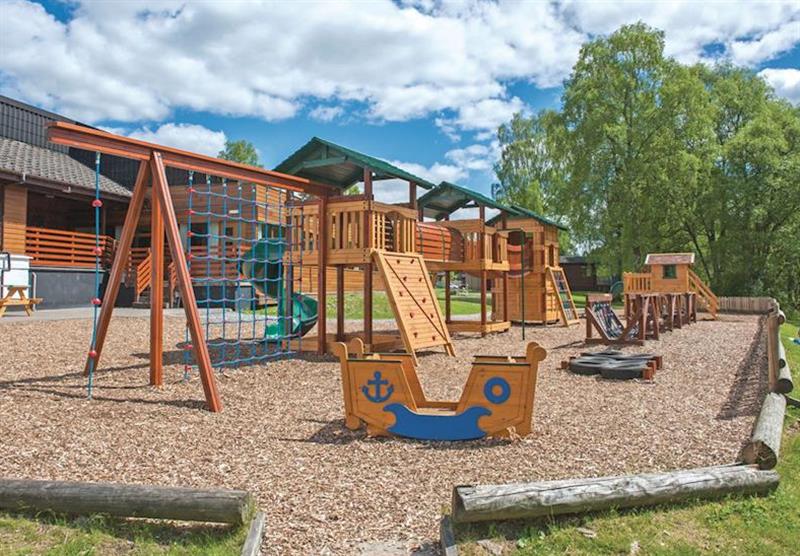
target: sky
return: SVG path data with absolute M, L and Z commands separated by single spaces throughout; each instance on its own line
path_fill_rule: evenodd
M 264 166 L 272 168 L 315 135 L 392 162 L 434 183 L 452 181 L 488 194 L 495 178 L 492 167 L 499 153 L 495 129 L 517 112 L 530 113 L 559 106 L 563 80 L 568 77 L 582 43 L 639 20 L 665 32 L 666 53 L 684 63 L 728 61 L 757 70 L 775 89 L 775 94 L 800 104 L 800 1 L 790 2 L 604 2 L 467 1 L 397 0 L 260 2 L 256 1 L 57 1 L 0 0 L 0 93 L 120 134 L 216 156 L 227 139 L 246 139 L 255 144 Z M 391 202 L 406 191 L 386 184 L 376 192 L 379 199 Z

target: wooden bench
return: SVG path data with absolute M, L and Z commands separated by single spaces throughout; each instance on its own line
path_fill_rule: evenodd
M 7 286 L 7 293 L 0 301 L 0 318 L 4 315 L 7 307 L 14 306 L 22 306 L 29 317 L 31 316 L 33 307 L 42 301 L 42 298 L 31 298 L 27 297 L 28 286 Z

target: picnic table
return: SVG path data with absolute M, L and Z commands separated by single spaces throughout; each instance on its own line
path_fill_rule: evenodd
M 0 318 L 4 315 L 7 307 L 12 306 L 22 306 L 26 312 L 28 316 L 32 316 L 32 308 L 37 304 L 41 302 L 43 298 L 29 298 L 27 295 L 28 286 L 7 286 L 7 292 L 5 296 L 0 299 Z

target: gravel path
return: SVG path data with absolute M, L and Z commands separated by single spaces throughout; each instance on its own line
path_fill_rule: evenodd
M 116 318 L 112 324 L 93 401 L 86 400 L 82 366 L 91 325 L 85 320 L 22 322 L 0 326 L 0 468 L 5 477 L 137 482 L 204 487 L 242 488 L 254 492 L 268 516 L 265 554 L 357 553 L 359 544 L 372 541 L 400 541 L 412 548 L 434 543 L 438 518 L 455 484 L 517 481 L 672 469 L 734 461 L 751 427 L 761 399 L 766 365 L 757 317 L 723 315 L 718 322 L 707 321 L 663 335 L 661 341 L 625 350 L 663 353 L 665 366 L 654 383 L 612 382 L 574 375 L 557 368 L 560 361 L 582 350 L 583 327 L 528 328 L 527 337 L 542 344 L 550 353 L 541 368 L 535 408 L 534 435 L 518 441 L 492 441 L 449 444 L 366 438 L 343 427 L 338 363 L 312 356 L 226 372 L 218 378 L 225 411 L 217 416 L 201 410 L 202 392 L 198 378 L 181 384 L 182 366 L 172 364 L 165 369 L 167 386 L 159 391 L 148 387 L 147 352 L 149 332 L 146 318 Z M 456 340 L 457 359 L 434 353 L 420 358 L 420 378 L 429 397 L 458 399 L 473 354 L 524 354 L 519 327 L 506 334 Z M 167 351 L 183 339 L 183 319 L 167 318 L 165 325 Z M 166 356 L 176 361 L 180 352 L 170 351 Z

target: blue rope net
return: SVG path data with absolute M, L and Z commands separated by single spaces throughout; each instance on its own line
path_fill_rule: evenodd
M 100 242 L 102 216 L 101 212 L 102 202 L 100 198 L 100 171 L 101 153 L 95 152 L 95 195 L 92 205 L 94 209 L 95 246 L 94 248 L 95 262 L 94 285 L 94 296 L 91 301 L 93 308 L 93 322 L 87 372 L 87 395 L 90 400 L 93 394 L 94 376 L 98 354 L 97 353 L 97 334 L 99 310 L 101 303 L 101 281 L 100 277 L 103 251 Z
M 303 233 L 303 208 L 288 201 L 289 194 L 285 190 L 206 176 L 201 187 L 190 172 L 188 184 L 188 210 L 186 242 L 187 262 L 213 366 L 217 368 L 230 368 L 293 355 L 301 350 L 302 336 L 316 324 L 317 300 L 302 293 L 302 259 L 300 255 Z M 191 368 L 195 366 L 187 333 L 184 344 L 184 377 L 189 379 Z

